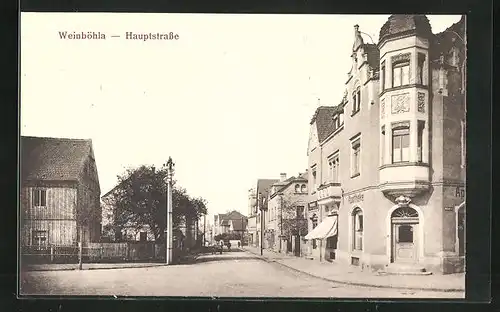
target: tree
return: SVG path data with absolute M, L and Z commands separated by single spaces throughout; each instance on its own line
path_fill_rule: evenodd
M 124 174 L 118 177 L 119 183 L 111 193 L 108 198 L 108 202 L 112 208 L 113 219 L 113 226 L 116 232 L 120 232 L 123 228 L 138 230 L 147 225 L 157 241 L 164 239 L 164 232 L 166 225 L 166 184 L 165 180 L 168 169 L 164 166 L 158 170 L 153 166 L 142 165 L 141 167 L 127 170 Z M 174 182 L 172 192 L 173 224 L 174 230 L 179 228 L 182 224 L 190 224 L 191 221 L 197 220 L 207 212 L 206 206 L 206 202 L 203 198 L 199 197 L 194 198 L 188 195 L 186 189 L 179 186 Z
M 302 202 L 294 199 L 289 196 L 282 195 L 280 204 L 278 207 L 278 231 L 285 237 L 290 237 L 296 235 L 305 236 L 308 232 L 307 220 L 304 216 L 304 211 L 301 209 L 305 209 L 305 204 Z

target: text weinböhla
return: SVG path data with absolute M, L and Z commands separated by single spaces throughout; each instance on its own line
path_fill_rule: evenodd
M 125 38 L 128 40 L 140 40 L 144 41 L 151 40 L 177 40 L 179 39 L 179 35 L 175 33 L 171 32 L 167 33 L 142 33 L 126 32 L 126 34 Z

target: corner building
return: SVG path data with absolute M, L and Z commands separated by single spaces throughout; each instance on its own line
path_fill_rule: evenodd
M 354 41 L 351 58 L 352 68 L 348 75 L 344 97 L 339 105 L 319 107 L 312 118 L 308 150 L 309 168 L 309 200 L 308 211 L 309 249 L 313 258 L 359 266 L 366 270 L 382 271 L 451 273 L 464 271 L 465 263 L 465 82 L 465 17 L 440 34 L 433 34 L 427 17 L 423 15 L 392 15 L 381 29 L 378 44 L 365 44 L 357 24 L 354 28 Z

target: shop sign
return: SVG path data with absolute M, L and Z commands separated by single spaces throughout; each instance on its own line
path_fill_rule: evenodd
M 364 195 L 362 194 L 358 194 L 354 195 L 348 196 L 348 202 L 351 204 L 360 202 L 364 200 Z

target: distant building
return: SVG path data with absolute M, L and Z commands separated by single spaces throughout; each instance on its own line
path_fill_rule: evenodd
M 246 231 L 246 228 L 248 221 L 247 217 L 235 210 L 224 214 L 218 214 L 214 215 L 214 237 L 221 234 L 226 233 L 241 233 L 242 231 Z
M 251 211 L 251 215 L 249 217 L 249 243 L 254 246 L 261 247 L 261 229 L 262 231 L 261 220 L 262 218 L 260 208 L 267 209 L 267 200 L 269 196 L 269 191 L 272 185 L 273 184 L 280 181 L 277 179 L 258 179 L 256 188 L 249 191 L 249 207 Z M 264 218 L 264 231 L 266 222 Z M 265 213 L 264 216 L 265 219 Z
M 22 136 L 20 142 L 21 162 L 20 166 L 21 188 L 20 196 L 21 210 L 21 242 L 23 246 L 73 245 L 80 241 L 84 243 L 99 241 L 101 229 L 100 187 L 97 169 L 91 140 Z
M 305 255 L 307 251 L 307 245 L 304 238 L 307 233 L 306 208 L 308 201 L 307 172 L 301 173 L 294 177 L 287 178 L 286 173 L 281 173 L 279 181 L 271 185 L 268 196 L 268 209 L 265 215 L 266 224 L 264 248 L 272 249 L 286 253 L 292 253 L 297 256 Z
M 308 207 L 309 231 L 308 236 L 312 257 L 323 260 L 337 261 L 371 270 L 406 271 L 417 273 L 425 270 L 445 273 L 463 271 L 465 258 L 465 127 L 464 65 L 465 55 L 465 17 L 440 34 L 433 34 L 426 15 L 391 15 L 381 29 L 378 44 L 365 43 L 357 26 L 355 26 L 351 59 L 352 67 L 347 78 L 345 95 L 339 105 L 319 107 L 312 118 L 308 149 L 309 167 L 309 189 L 310 201 Z

